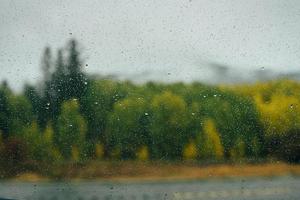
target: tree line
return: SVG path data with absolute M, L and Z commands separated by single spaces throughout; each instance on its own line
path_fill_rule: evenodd
M 134 84 L 129 81 L 121 81 L 85 74 L 84 69 L 86 65 L 83 60 L 76 40 L 71 40 L 64 49 L 59 49 L 54 57 L 50 47 L 46 47 L 42 58 L 41 67 L 43 71 L 43 80 L 37 85 L 25 85 L 23 92 L 19 94 L 14 93 L 4 81 L 0 87 L 0 165 L 10 169 L 36 162 L 54 162 L 71 161 L 78 162 L 99 159 L 171 160 L 218 161 L 249 159 L 257 159 L 269 157 L 295 162 L 299 162 L 300 100 L 300 85 L 297 81 L 283 80 L 247 85 L 221 86 L 211 86 L 196 82 L 189 84 L 179 83 L 167 84 L 151 82 L 143 84 Z

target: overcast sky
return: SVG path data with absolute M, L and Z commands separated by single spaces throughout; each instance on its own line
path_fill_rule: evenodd
M 67 40 L 74 37 L 79 41 L 88 66 L 86 70 L 90 73 L 109 74 L 115 74 L 125 77 L 141 80 L 145 78 L 165 81 L 172 80 L 203 80 L 208 77 L 207 72 L 210 63 L 218 63 L 231 66 L 237 71 L 256 70 L 262 68 L 278 71 L 290 71 L 300 69 L 300 0 L 294 0 L 178 0 L 72 0 L 68 1 L 48 0 L 33 1 L 25 0 L 0 0 L 0 80 L 7 79 L 13 88 L 21 88 L 24 81 L 35 83 L 41 79 L 39 63 L 42 52 L 46 45 L 50 45 L 54 50 L 65 45 Z

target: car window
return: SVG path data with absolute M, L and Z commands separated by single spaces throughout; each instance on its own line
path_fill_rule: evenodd
M 300 195 L 300 70 L 300 43 L 299 39 L 300 23 L 300 2 L 293 0 L 280 1 L 194 0 L 137 1 L 117 0 L 88 1 L 30 0 L 2 0 L 0 8 L 0 199 L 86 199 L 90 200 L 105 199 L 148 199 L 298 199 Z

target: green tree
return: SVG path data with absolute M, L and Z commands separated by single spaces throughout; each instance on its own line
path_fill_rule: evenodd
M 42 136 L 43 143 L 44 148 L 47 149 L 46 151 L 48 155 L 48 157 L 46 160 L 54 162 L 57 162 L 62 160 L 62 156 L 58 149 L 56 144 L 55 143 L 54 136 L 54 132 L 53 128 L 52 123 L 48 122 L 48 123 Z
M 107 132 L 108 127 L 107 127 L 109 116 L 113 109 L 114 104 L 128 96 L 129 93 L 131 93 L 133 87 L 130 82 L 118 82 L 110 80 L 103 79 L 97 80 L 92 80 L 88 84 L 87 90 L 84 96 L 80 99 L 81 111 L 87 121 L 88 130 L 87 135 L 87 139 L 90 145 L 91 149 L 89 154 L 93 155 L 95 149 L 94 145 L 97 143 L 101 143 L 104 147 L 104 156 L 108 156 L 109 152 L 108 152 L 110 144 L 107 144 L 108 138 L 109 136 Z
M 44 83 L 45 85 L 49 83 L 51 76 L 51 72 L 53 65 L 51 49 L 50 47 L 46 47 L 44 51 L 44 53 L 42 59 L 41 66 L 43 73 L 44 79 Z
M 81 98 L 85 92 L 86 90 L 86 83 L 87 79 L 85 74 L 83 73 L 82 68 L 83 68 L 82 63 L 80 51 L 78 49 L 78 42 L 73 39 L 69 42 L 68 47 L 68 56 L 66 64 L 67 74 L 67 85 L 66 85 L 68 98 L 73 98 L 73 97 L 77 98 Z
M 28 127 L 34 119 L 34 115 L 32 111 L 32 106 L 30 102 L 25 96 L 21 95 L 12 95 L 9 100 L 10 106 L 10 115 L 9 122 L 10 120 L 9 126 L 10 131 L 12 135 L 19 135 L 22 133 L 23 129 Z
M 245 154 L 245 144 L 243 140 L 242 139 L 238 139 L 235 144 L 230 151 L 230 158 L 235 161 L 242 160 L 240 159 L 244 158 Z
M 187 141 L 188 137 L 186 133 L 187 121 L 187 111 L 186 104 L 182 98 L 170 92 L 163 92 L 162 94 L 154 96 L 151 105 L 152 115 L 151 113 L 150 130 L 150 136 L 151 140 L 150 151 L 151 156 L 156 159 L 177 159 L 181 158 L 183 147 Z
M 62 110 L 60 115 L 58 119 L 58 128 L 59 134 L 58 136 L 59 148 L 62 154 L 65 159 L 71 159 L 72 155 L 72 149 L 76 148 L 79 149 L 80 155 L 81 153 L 81 158 L 84 159 L 85 148 L 85 139 L 87 127 L 86 129 L 86 123 L 84 119 L 81 115 L 79 111 L 79 105 L 77 101 L 75 100 L 70 100 L 65 102 L 62 105 Z
M 203 85 L 193 84 L 188 90 L 184 97 L 190 105 L 198 104 L 198 108 L 194 107 L 195 116 L 199 116 L 200 120 L 207 118 L 213 119 L 219 132 L 224 150 L 224 154 L 226 158 L 230 158 L 230 152 L 233 146 L 235 146 L 237 140 L 242 139 L 245 144 L 245 156 L 251 156 L 256 155 L 258 150 L 262 153 L 262 148 L 264 141 L 263 129 L 259 119 L 259 115 L 253 101 L 249 98 L 237 94 L 229 90 L 221 90 L 217 88 L 204 86 Z M 254 148 L 253 141 L 257 141 Z M 199 129 L 200 125 L 196 128 Z
M 50 109 L 50 105 L 48 105 L 45 102 L 46 99 L 43 97 L 41 95 L 35 87 L 31 85 L 26 84 L 24 88 L 24 93 L 23 91 L 24 96 L 28 99 L 32 107 L 32 110 L 34 117 L 38 124 L 40 130 L 43 130 L 46 126 L 47 123 L 49 119 L 49 113 L 48 109 Z
M 54 145 L 53 138 L 53 130 L 50 124 L 47 125 L 44 133 L 41 133 L 36 122 L 33 122 L 32 124 L 25 129 L 22 135 L 23 141 L 25 141 L 27 148 L 28 146 L 28 151 L 30 159 L 32 160 L 44 162 L 55 162 L 61 160 L 61 157 Z
M 10 114 L 9 103 L 9 99 L 10 91 L 6 83 L 2 84 L 1 83 L 0 90 L 0 130 L 1 134 L 0 138 L 3 137 L 3 139 L 7 139 L 9 135 L 9 124 Z
M 46 126 L 47 122 L 50 120 L 53 122 L 55 131 L 57 128 L 57 119 L 59 115 L 62 102 L 74 98 L 81 98 L 86 90 L 87 82 L 87 78 L 83 70 L 81 55 L 80 51 L 78 49 L 78 45 L 77 41 L 73 39 L 68 42 L 66 53 L 60 48 L 57 53 L 57 57 L 55 62 L 53 62 L 52 55 L 50 47 L 46 47 L 43 54 L 41 63 L 41 67 L 43 72 L 43 81 L 40 85 L 35 88 L 31 87 L 25 87 L 25 94 L 30 100 L 35 111 L 39 125 L 42 131 Z
M 109 113 L 113 110 L 113 104 L 117 101 L 114 99 L 117 95 L 117 85 L 115 82 L 108 80 L 99 80 L 97 81 L 92 81 L 89 83 L 86 95 L 84 95 L 80 102 L 81 108 L 83 114 L 87 120 L 88 124 L 88 139 L 95 141 L 104 139 L 104 132 L 108 118 Z
M 114 109 L 109 119 L 108 134 L 108 144 L 110 144 L 111 148 L 120 150 L 121 157 L 125 159 L 130 158 L 134 158 L 138 149 L 148 144 L 149 132 L 148 134 L 149 116 L 149 111 L 147 108 L 147 104 L 145 100 L 141 98 L 130 97 L 125 99 L 114 104 Z

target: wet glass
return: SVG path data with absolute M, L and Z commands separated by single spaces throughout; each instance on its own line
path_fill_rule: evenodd
M 73 199 L 104 200 L 127 199 L 175 199 L 298 199 L 300 188 L 300 83 L 299 58 L 300 2 L 293 0 L 253 1 L 245 2 L 233 0 L 212 1 L 208 0 L 123 1 L 119 0 L 88 1 L 78 0 L 73 1 L 1 0 L 0 5 L 0 199 L 41 199 L 48 200 Z

